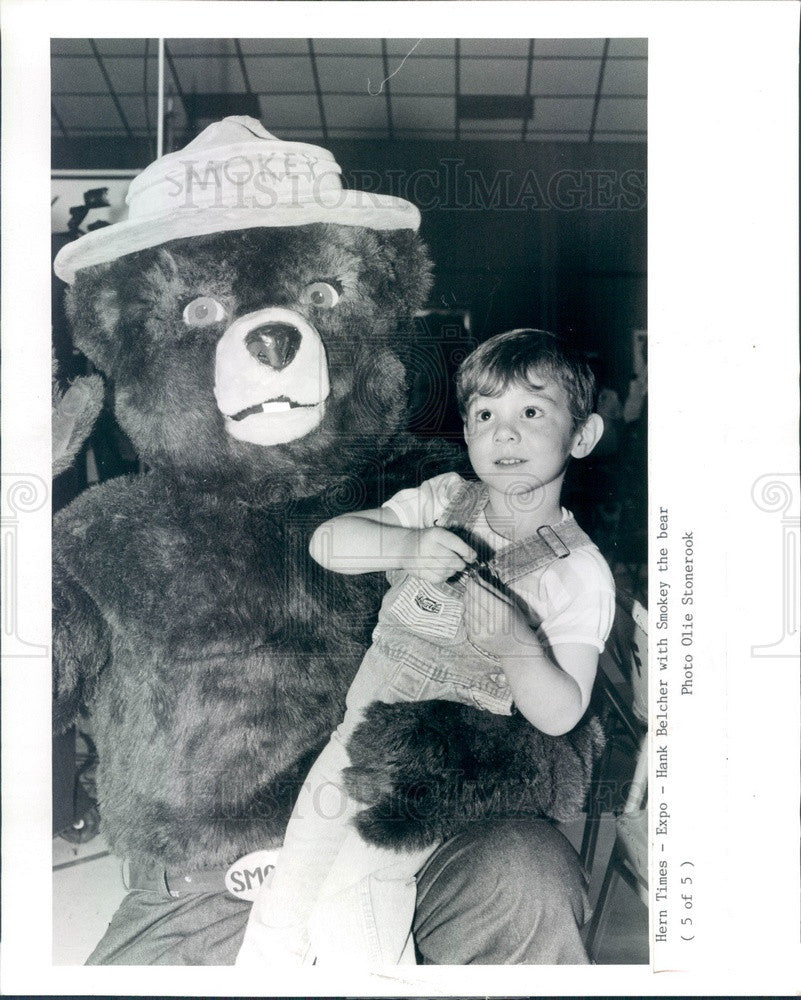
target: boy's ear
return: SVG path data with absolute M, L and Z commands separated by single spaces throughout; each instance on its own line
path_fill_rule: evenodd
M 587 419 L 583 425 L 575 434 L 573 446 L 570 453 L 573 458 L 584 458 L 591 452 L 602 436 L 604 425 L 603 420 L 598 413 L 593 413 Z

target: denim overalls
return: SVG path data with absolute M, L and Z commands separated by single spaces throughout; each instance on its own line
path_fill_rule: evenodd
M 464 621 L 464 580 L 462 575 L 444 583 L 433 584 L 398 570 L 388 574 L 391 586 L 384 598 L 369 655 L 371 667 L 384 671 L 388 687 L 384 701 L 441 699 L 465 703 L 496 714 L 512 714 L 512 695 L 497 658 L 474 645 L 468 637 Z M 484 565 L 504 587 L 580 547 L 593 543 L 571 518 L 559 524 L 556 529 L 542 527 L 539 534 L 504 547 Z M 448 529 L 472 529 L 488 498 L 487 487 L 482 483 L 466 482 L 437 523 Z M 539 625 L 528 608 L 528 616 L 533 626 Z
M 345 717 L 312 768 L 298 797 L 269 890 L 264 888 L 254 904 L 237 964 L 276 968 L 312 963 L 351 970 L 366 965 L 416 964 L 412 927 L 416 896 L 415 876 L 437 845 L 401 852 L 366 843 L 351 824 L 362 806 L 345 791 L 343 773 L 350 762 L 346 744 L 371 703 L 439 699 L 461 702 L 498 714 L 512 713 L 512 697 L 498 660 L 469 643 L 463 619 L 464 582 L 459 579 L 434 586 L 400 571 L 390 574 L 392 586 L 384 599 L 373 639 L 347 695 Z M 551 528 L 540 529 L 540 535 L 506 546 L 486 564 L 503 587 L 589 541 L 572 519 L 558 524 L 558 536 Z M 470 530 L 488 498 L 482 483 L 466 483 L 439 520 L 442 527 Z

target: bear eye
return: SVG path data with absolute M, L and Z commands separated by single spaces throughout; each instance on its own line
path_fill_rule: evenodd
M 206 326 L 223 320 L 226 316 L 225 307 L 217 300 L 208 296 L 201 296 L 191 301 L 185 308 L 183 312 L 183 321 L 190 326 Z
M 303 297 L 305 301 L 316 307 L 329 309 L 335 306 L 338 302 L 340 298 L 340 290 L 330 283 L 321 281 L 310 283 L 305 289 Z

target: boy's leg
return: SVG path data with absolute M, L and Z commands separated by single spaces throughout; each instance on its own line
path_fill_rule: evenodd
M 349 762 L 341 737 L 335 733 L 316 761 L 304 783 L 290 819 L 272 879 L 263 886 L 252 906 L 242 947 L 236 961 L 237 965 L 265 964 L 298 966 L 309 960 L 307 922 L 321 885 L 348 832 L 348 822 L 357 809 L 342 789 L 342 770 Z
M 436 848 L 436 844 L 422 850 L 397 852 L 369 844 L 354 831 L 350 831 L 323 885 L 309 923 L 312 948 L 320 966 L 350 968 L 377 965 L 416 964 L 412 930 L 417 890 L 415 875 Z
M 478 821 L 441 846 L 418 875 L 417 900 L 414 935 L 422 964 L 585 964 L 589 962 L 581 937 L 581 927 L 590 915 L 586 892 L 586 882 L 577 853 L 562 834 L 547 820 L 516 820 Z
M 263 886 L 252 907 L 242 947 L 237 958 L 237 965 L 280 963 L 296 966 L 313 959 L 309 954 L 308 919 L 324 880 L 351 829 L 350 822 L 361 806 L 350 799 L 344 788 L 342 770 L 351 763 L 345 746 L 354 729 L 362 719 L 364 706 L 379 697 L 387 681 L 387 667 L 369 649 L 347 695 L 345 717 L 318 758 L 305 780 L 289 821 L 283 843 L 271 881 Z

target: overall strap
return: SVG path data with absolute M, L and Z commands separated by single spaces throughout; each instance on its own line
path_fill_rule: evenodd
M 485 484 L 481 482 L 465 481 L 449 503 L 444 512 L 437 520 L 438 525 L 445 528 L 460 527 L 470 529 L 480 513 L 486 505 L 488 498 L 488 489 Z
M 508 585 L 528 574 L 570 554 L 574 550 L 592 545 L 592 541 L 571 517 L 555 526 L 542 525 L 535 534 L 504 547 L 490 559 L 477 565 L 476 569 L 487 568 L 503 585 Z M 468 481 L 462 485 L 438 521 L 440 526 L 448 528 L 458 527 L 471 528 L 488 501 L 488 488 L 484 483 Z
M 537 533 L 505 547 L 486 563 L 487 567 L 503 584 L 508 585 L 528 574 L 570 554 L 571 551 L 592 545 L 592 541 L 572 518 L 553 526 L 544 525 L 537 529 Z

